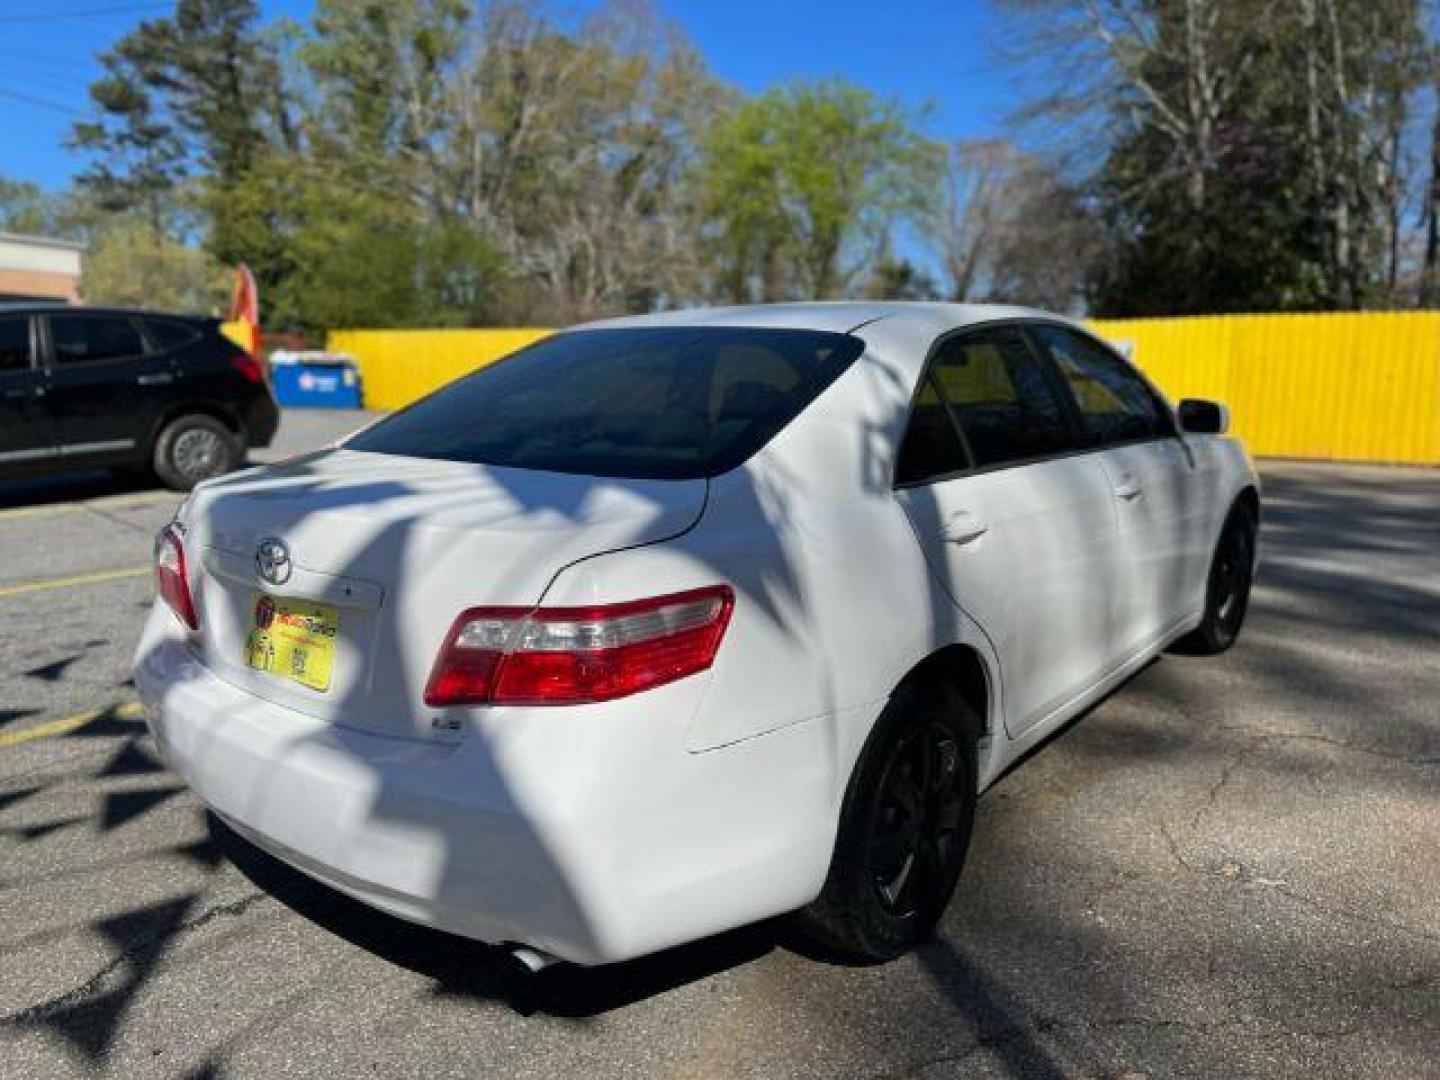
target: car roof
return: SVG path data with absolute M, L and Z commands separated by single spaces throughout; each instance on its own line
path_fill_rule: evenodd
M 119 316 L 160 316 L 188 321 L 208 321 L 213 317 L 189 313 L 180 313 L 151 309 L 105 306 L 78 305 L 59 300 L 36 299 L 24 301 L 0 301 L 0 314 L 63 312 L 62 313 L 80 313 Z
M 818 301 L 693 308 L 601 320 L 584 324 L 577 329 L 636 327 L 694 327 L 699 326 L 804 329 L 845 333 L 884 319 L 912 319 L 943 330 L 1002 319 L 1025 318 L 1064 319 L 1051 313 L 1021 306 L 918 301 Z

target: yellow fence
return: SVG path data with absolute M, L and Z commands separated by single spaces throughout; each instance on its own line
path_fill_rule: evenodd
M 1110 340 L 1130 343 L 1135 361 L 1174 399 L 1190 396 L 1214 398 L 1230 405 L 1234 429 L 1257 455 L 1395 463 L 1440 464 L 1440 312 L 1220 316 L 1092 322 L 1092 329 Z M 328 348 L 356 356 L 361 366 L 366 405 L 380 410 L 400 407 L 445 383 L 546 335 L 546 329 L 501 330 L 333 331 Z
M 545 329 L 371 330 L 332 330 L 327 337 L 327 350 L 353 355 L 359 363 L 365 407 L 386 410 L 401 408 L 458 377 L 485 366 L 553 332 Z
M 1132 358 L 1174 399 L 1190 396 L 1215 398 L 1229 404 L 1234 430 L 1256 455 L 1395 463 L 1440 464 L 1440 311 L 1226 316 L 1093 322 L 1092 328 L 1107 339 L 1133 344 Z

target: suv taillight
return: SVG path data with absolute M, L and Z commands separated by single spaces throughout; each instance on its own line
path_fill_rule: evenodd
M 154 554 L 157 592 L 190 631 L 198 630 L 198 620 L 192 597 L 181 531 L 173 523 L 164 528 L 156 538 Z
M 258 360 L 247 352 L 237 348 L 229 356 L 230 365 L 248 382 L 257 386 L 262 385 L 265 380 L 263 370 Z
M 475 608 L 462 613 L 449 631 L 426 688 L 424 699 L 429 706 L 484 704 L 573 704 L 611 700 L 661 685 L 710 668 L 723 637 L 735 602 L 729 586 L 715 586 L 638 601 L 586 608 Z

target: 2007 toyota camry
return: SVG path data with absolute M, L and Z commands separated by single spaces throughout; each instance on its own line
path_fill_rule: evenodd
M 306 873 L 387 912 L 541 957 L 593 964 L 621 960 L 787 911 L 829 950 L 868 960 L 894 957 L 930 933 L 958 881 L 978 793 L 1019 756 L 1171 644 L 1214 653 L 1233 642 L 1247 609 L 1259 508 L 1255 474 L 1220 405 L 1189 399 L 1173 409 L 1131 365 L 1076 324 L 1035 311 L 936 304 L 835 303 L 688 311 L 599 323 L 555 335 L 451 385 L 324 452 L 202 484 L 156 541 L 157 602 L 142 636 L 135 672 L 156 741 L 198 795 L 240 834 Z

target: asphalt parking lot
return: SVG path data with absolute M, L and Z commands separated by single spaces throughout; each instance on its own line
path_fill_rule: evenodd
M 610 970 L 555 969 L 528 985 L 490 950 L 377 915 L 275 864 L 215 823 L 154 757 L 127 683 L 132 650 L 150 595 L 149 544 L 177 497 L 97 476 L 0 487 L 0 1077 L 83 1075 L 877 1077 L 1440 1076 L 1440 471 L 1268 465 L 1262 572 L 1242 641 L 1221 659 L 1165 657 L 1062 733 L 983 797 L 970 860 L 939 939 L 888 967 L 857 969 L 821 964 L 797 951 L 781 925 L 761 925 Z M 364 419 L 354 414 L 288 414 L 274 456 L 321 444 Z

